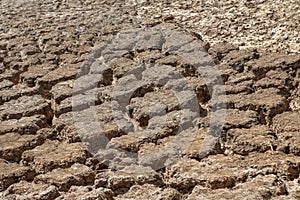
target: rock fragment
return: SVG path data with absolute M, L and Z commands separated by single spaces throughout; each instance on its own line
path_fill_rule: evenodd
M 71 186 L 76 185 L 86 185 L 91 184 L 93 183 L 95 174 L 94 173 L 90 168 L 84 165 L 80 164 L 75 164 L 68 168 L 59 168 L 52 170 L 52 171 L 45 174 L 38 175 L 34 180 L 35 183 L 44 183 L 54 185 L 61 191 L 68 191 Z
M 163 189 L 158 187 L 154 185 L 148 184 L 144 184 L 146 185 L 136 185 L 132 186 L 128 192 L 122 195 L 117 196 L 116 199 L 117 200 L 128 199 L 137 199 L 135 198 L 143 199 L 147 199 L 152 200 L 161 199 L 168 200 L 166 199 L 173 200 L 180 200 L 182 195 L 176 190 L 172 188 L 168 188 L 168 187 Z
M 37 147 L 31 150 L 26 151 L 23 153 L 21 162 L 25 165 L 31 166 L 35 169 L 37 173 L 45 173 L 50 171 L 56 168 L 66 168 L 70 166 L 75 163 L 84 163 L 89 156 L 90 155 L 87 148 L 84 144 L 80 143 L 68 143 L 56 141 L 46 140 L 46 142 L 40 146 Z
M 27 167 L 20 165 L 16 163 L 11 163 L 5 160 L 1 159 L 0 160 L 0 170 L 1 168 L 0 175 L 0 190 L 1 192 L 14 183 L 16 183 L 22 180 L 31 180 L 34 178 L 35 174 L 34 170 L 29 167 Z
M 227 138 L 226 144 L 229 148 L 228 150 L 233 152 L 234 153 L 242 155 L 246 155 L 250 153 L 251 152 L 258 152 L 262 153 L 269 150 L 274 150 L 275 141 L 276 137 L 275 133 L 272 132 L 269 127 L 259 125 L 261 126 L 254 126 L 249 129 L 230 129 L 227 133 L 226 139 Z
M 48 125 L 46 119 L 47 118 L 43 115 L 33 115 L 35 116 L 27 117 L 23 117 L 20 119 L 13 119 L 2 121 L 0 121 L 0 134 L 3 134 L 12 132 L 16 132 L 20 134 L 34 134 L 41 128 L 47 127 Z
M 242 199 L 248 200 L 255 199 L 260 199 L 276 197 L 281 197 L 281 195 L 285 195 L 287 193 L 284 182 L 278 178 L 274 175 L 261 176 L 259 175 L 252 180 L 248 182 L 242 183 L 237 185 L 231 189 L 219 189 L 213 190 L 205 188 L 199 185 L 194 188 L 192 192 L 187 199 L 190 200 L 199 198 L 200 199 L 208 199 L 208 200 L 224 198 L 229 199 L 233 199 L 237 200 Z
M 71 186 L 70 190 L 66 193 L 57 198 L 57 200 L 73 200 L 77 198 L 77 199 L 86 200 L 113 200 L 114 198 L 113 199 L 114 194 L 112 190 L 105 188 L 95 188 L 88 186 Z
M 58 189 L 55 186 L 46 184 L 37 184 L 29 182 L 24 181 L 20 181 L 20 182 L 10 186 L 3 194 L 4 198 L 11 199 L 20 199 L 29 200 L 33 199 L 48 200 L 53 200 L 60 196 Z
M 123 188 L 129 188 L 133 185 L 137 184 L 138 185 L 142 185 L 147 183 L 151 184 L 160 185 L 164 183 L 159 175 L 159 174 L 149 167 L 137 166 L 132 165 L 130 166 L 124 168 L 124 169 L 117 171 L 111 175 L 108 180 L 108 187 L 115 190 Z
M 245 182 L 248 178 L 252 178 L 260 174 L 261 175 L 273 174 L 285 177 L 289 180 L 293 180 L 297 178 L 299 174 L 299 164 L 300 160 L 299 157 L 278 152 L 267 152 L 263 153 L 251 153 L 247 157 L 235 155 L 231 156 L 217 155 L 213 155 L 203 159 L 199 162 L 192 159 L 182 158 L 166 169 L 165 178 L 166 183 L 171 185 L 173 187 L 180 189 L 188 189 L 197 185 L 200 185 L 204 187 L 213 189 L 226 188 L 231 188 L 240 183 Z
M 23 152 L 34 148 L 37 146 L 42 144 L 44 140 L 43 139 L 41 135 L 21 135 L 17 133 L 6 133 L 8 134 L 0 135 L 0 158 L 1 158 L 12 161 L 19 161 L 21 158 Z
M 34 95 L 36 96 L 23 96 L 15 100 L 12 100 L 3 104 L 0 108 L 0 119 L 3 120 L 15 119 L 19 119 L 23 117 L 29 117 L 35 115 L 45 115 L 45 116 L 47 120 L 51 120 L 52 118 L 52 111 L 51 111 L 49 103 L 43 98 L 39 95 Z

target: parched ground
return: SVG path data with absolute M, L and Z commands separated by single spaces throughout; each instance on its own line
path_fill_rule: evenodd
M 108 1 L 46 0 L 42 1 L 24 0 L 0 0 L 0 199 L 6 200 L 17 199 L 87 199 L 190 199 L 252 199 L 300 199 L 300 24 L 300 4 L 298 0 L 278 1 L 261 0 L 191 1 L 180 1 L 114 0 Z

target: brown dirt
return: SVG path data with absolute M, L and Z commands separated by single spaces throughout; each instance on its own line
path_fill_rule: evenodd
M 279 1 L 261 0 L 240 1 L 236 0 L 216 1 L 158 1 L 136 0 L 108 1 L 46 0 L 42 1 L 24 0 L 0 0 L 0 199 L 154 199 L 300 199 L 300 38 L 300 5 L 298 0 Z M 179 50 L 187 54 L 191 52 L 201 53 L 205 57 L 207 51 L 216 65 L 222 84 L 211 76 L 211 68 L 203 66 L 203 76 L 196 72 L 193 61 L 174 53 Z M 221 115 L 226 112 L 220 136 L 214 135 L 215 125 L 209 118 Z M 130 95 L 126 107 L 128 115 L 124 116 L 117 102 Z M 181 130 L 190 126 L 194 118 L 198 118 L 195 135 L 191 142 L 189 136 L 193 129 Z M 139 76 L 151 77 L 155 74 L 154 84 L 139 82 Z M 163 84 L 185 90 L 174 95 L 170 89 L 162 88 Z M 174 71 L 182 76 L 171 82 L 164 81 L 174 76 Z M 99 53 L 108 66 L 102 69 Z M 217 97 L 216 102 L 210 94 L 212 90 Z M 218 92 L 220 87 L 225 88 L 225 93 Z M 134 51 L 126 51 L 134 45 Z M 142 67 L 146 69 L 143 73 L 139 71 Z M 97 149 L 104 144 L 107 148 Z M 197 110 L 192 106 L 197 103 Z

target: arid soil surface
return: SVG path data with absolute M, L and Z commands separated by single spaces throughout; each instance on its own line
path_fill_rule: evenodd
M 300 200 L 300 25 L 300 4 L 298 0 L 276 1 L 267 0 L 183 1 L 112 0 L 108 1 L 50 0 L 39 1 L 27 0 L 0 0 L 0 200 L 28 199 L 59 200 L 159 199 L 163 200 L 182 199 L 196 200 L 233 199 L 238 200 L 251 199 Z

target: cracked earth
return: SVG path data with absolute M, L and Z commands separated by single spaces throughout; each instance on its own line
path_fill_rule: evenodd
M 191 200 L 204 199 L 274 199 L 295 200 L 300 199 L 300 41 L 300 5 L 298 0 L 278 1 L 261 0 L 245 1 L 227 0 L 222 2 L 212 1 L 156 1 L 138 0 L 102 1 L 98 0 L 78 1 L 72 0 L 16 1 L 0 0 L 0 199 L 6 200 L 29 199 L 43 200 L 154 199 L 187 199 Z

